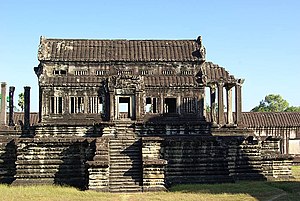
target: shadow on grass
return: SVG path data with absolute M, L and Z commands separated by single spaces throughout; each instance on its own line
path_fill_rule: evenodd
M 300 181 L 296 181 L 290 180 L 292 181 L 246 181 L 233 183 L 215 184 L 196 184 L 176 185 L 170 188 L 170 192 L 193 193 L 218 194 L 246 194 L 261 201 L 266 200 L 277 200 L 276 197 L 279 200 L 299 200 L 300 185 Z

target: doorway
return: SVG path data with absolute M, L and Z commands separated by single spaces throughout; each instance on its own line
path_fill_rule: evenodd
M 176 113 L 176 98 L 165 98 L 165 113 Z
M 131 103 L 130 105 L 131 100 L 130 97 L 119 97 L 118 104 L 118 118 L 121 119 L 127 118 L 131 118 Z

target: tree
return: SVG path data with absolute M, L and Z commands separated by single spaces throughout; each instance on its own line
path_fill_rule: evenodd
M 252 112 L 285 112 L 300 111 L 300 107 L 297 107 L 293 106 L 289 107 L 289 103 L 279 95 L 277 94 L 270 94 L 264 97 L 266 98 L 260 102 L 258 106 L 254 107 L 251 111 Z
M 299 106 L 297 107 L 295 106 L 291 106 L 289 107 L 284 111 L 287 112 L 300 112 L 300 107 Z
M 24 109 L 24 93 L 21 93 L 17 96 L 19 97 L 18 101 L 18 105 L 21 109 L 22 112 Z

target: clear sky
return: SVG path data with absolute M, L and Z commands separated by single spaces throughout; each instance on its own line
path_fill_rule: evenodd
M 9 86 L 16 86 L 15 104 L 17 100 L 17 95 L 23 91 L 23 86 L 31 86 L 31 111 L 38 111 L 38 83 L 32 67 L 38 65 L 37 54 L 40 36 L 51 38 L 135 39 L 195 39 L 201 34 L 207 53 L 207 59 L 224 67 L 237 78 L 244 78 L 245 82 L 243 86 L 243 111 L 249 111 L 263 99 L 265 95 L 272 93 L 282 95 L 292 106 L 300 106 L 300 92 L 299 88 L 300 74 L 300 66 L 299 62 L 300 56 L 300 0 L 228 0 L 224 1 L 210 0 L 151 0 L 147 1 L 137 0 L 79 0 L 0 0 L 0 82 L 6 81 Z

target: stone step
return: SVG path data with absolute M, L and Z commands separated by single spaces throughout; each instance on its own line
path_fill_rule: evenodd
M 140 181 L 141 182 L 129 181 L 119 182 L 111 181 L 109 184 L 109 185 L 111 189 L 115 188 L 113 189 L 122 188 L 135 188 L 140 187 L 142 182 Z
M 16 174 L 15 177 L 18 178 L 25 178 L 23 179 L 29 178 L 27 179 L 34 178 L 57 178 L 59 174 L 61 178 L 62 177 L 63 177 L 67 179 L 68 178 L 80 177 L 84 178 L 85 177 L 85 173 L 83 173 L 77 174 L 79 173 L 73 174 L 69 174 L 63 173 L 65 174 L 59 173 L 37 173 L 39 172 L 35 173 L 21 174 Z
M 18 165 L 26 165 L 24 166 L 29 165 L 53 165 L 68 164 L 65 162 L 68 162 L 61 159 L 48 159 L 46 160 L 17 160 L 15 163 Z M 73 164 L 73 161 L 69 161 L 72 162 L 69 164 Z
M 118 174 L 122 173 L 124 174 L 128 173 L 127 174 L 131 173 L 136 174 L 134 173 L 139 173 L 141 176 L 142 172 L 141 174 L 142 168 L 142 166 L 139 166 L 141 167 L 137 167 L 128 169 L 123 169 L 116 167 L 110 168 L 110 174 Z
M 117 171 L 121 172 L 122 171 L 124 172 L 132 170 L 142 170 L 142 165 L 134 165 L 126 164 L 124 165 L 114 165 L 110 166 L 110 170 L 113 171 Z
M 73 168 L 65 169 L 29 169 L 31 168 L 23 169 L 19 169 L 19 167 L 16 171 L 17 174 L 41 174 L 54 174 L 58 173 L 72 175 L 78 175 L 82 174 L 83 171 L 80 171 L 85 169 L 77 169 Z
M 110 170 L 114 170 L 118 171 L 117 170 L 125 172 L 126 171 L 128 171 L 132 169 L 141 169 L 142 166 L 141 165 L 139 166 L 135 166 L 128 164 L 123 164 L 121 165 L 112 165 L 110 166 Z
M 117 187 L 113 187 L 109 189 L 110 192 L 115 193 L 135 193 L 140 192 L 142 191 L 142 187 L 141 186 L 131 187 L 119 186 L 115 186 Z
M 125 151 L 119 150 L 110 150 L 110 156 L 119 157 L 117 156 L 124 157 L 136 157 L 141 156 L 141 153 L 140 152 L 135 150 L 130 150 L 130 149 L 128 150 L 123 150 Z
M 20 169 L 45 169 L 46 172 L 48 168 L 49 169 L 78 169 L 85 168 L 85 164 L 67 164 L 61 163 L 63 164 L 34 164 L 36 165 L 31 164 L 21 165 L 17 165 L 17 168 Z
M 137 161 L 141 162 L 139 161 L 141 161 L 141 157 L 137 155 L 135 156 L 125 156 L 127 155 L 123 156 L 118 155 L 112 156 L 111 154 L 110 158 L 110 162 L 115 163 L 125 162 L 130 163 Z
M 130 144 L 134 144 L 134 143 L 138 144 L 140 142 L 135 139 L 118 139 L 116 140 L 110 140 L 110 144 L 127 144 L 125 145 Z
M 117 188 L 123 189 L 136 188 L 140 188 L 142 184 L 142 180 L 140 181 L 134 180 L 128 181 L 118 182 L 114 180 L 109 181 L 110 189 L 119 189 Z
M 109 183 L 111 187 L 116 186 L 138 186 L 142 183 L 142 179 L 133 178 L 123 179 L 120 177 L 111 177 L 108 179 L 110 179 Z

